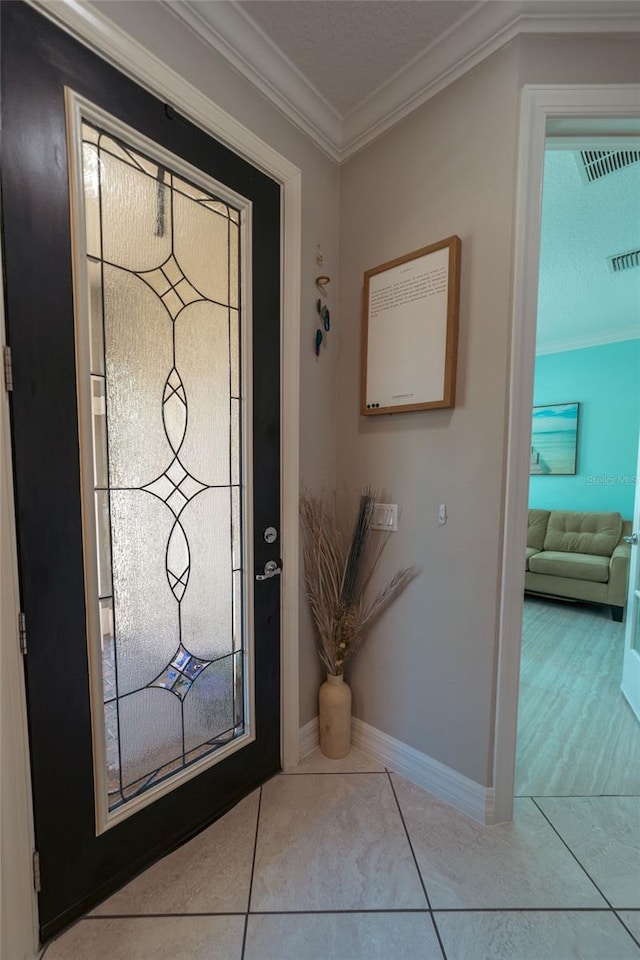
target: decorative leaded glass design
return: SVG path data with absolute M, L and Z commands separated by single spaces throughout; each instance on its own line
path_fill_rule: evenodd
M 243 581 L 240 438 L 239 281 L 240 211 L 90 123 L 82 123 L 93 438 L 93 477 L 109 811 L 113 810 L 245 733 L 242 604 Z

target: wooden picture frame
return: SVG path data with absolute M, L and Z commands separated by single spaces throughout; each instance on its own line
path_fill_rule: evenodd
M 423 410 L 452 408 L 455 403 L 456 371 L 459 304 L 461 242 L 459 236 L 452 236 L 368 270 L 364 274 L 361 379 L 361 415 L 371 416 Z

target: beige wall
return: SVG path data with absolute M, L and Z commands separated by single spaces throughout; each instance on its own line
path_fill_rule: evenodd
M 365 721 L 479 782 L 488 783 L 499 565 L 505 394 L 506 386 L 517 104 L 516 51 L 510 46 L 434 98 L 349 163 L 342 171 L 340 297 L 338 476 L 353 485 L 374 484 L 400 506 L 399 532 L 391 537 L 385 561 L 387 570 L 400 563 L 417 562 L 423 573 L 389 611 L 357 658 L 352 671 L 355 714 Z M 362 273 L 367 268 L 456 233 L 463 240 L 457 408 L 365 419 L 358 415 L 358 370 Z M 437 525 L 438 504 L 446 503 L 450 519 L 444 528 Z
M 522 83 L 583 83 L 638 82 L 638 41 L 589 38 L 522 38 L 511 43 L 410 115 L 342 168 L 341 195 L 339 356 L 338 369 L 338 480 L 354 490 L 369 482 L 384 490 L 384 498 L 400 504 L 399 533 L 392 535 L 384 565 L 387 573 L 400 563 L 415 562 L 423 569 L 420 577 L 386 614 L 355 662 L 351 673 L 355 716 L 484 785 L 491 785 L 499 586 L 501 573 L 501 528 L 504 487 L 514 208 L 519 97 Z M 358 378 L 362 271 L 456 232 L 463 241 L 457 402 L 455 409 L 365 419 L 358 416 Z M 438 504 L 447 503 L 448 524 L 437 526 Z
M 527 84 L 631 84 L 640 82 L 640 39 L 636 36 L 612 38 L 596 37 L 564 37 L 546 38 L 530 36 L 519 38 L 518 80 L 520 85 Z
M 328 273 L 334 281 L 327 289 L 330 309 L 335 307 L 337 292 L 339 169 L 283 116 L 246 80 L 163 7 L 138 0 L 110 0 L 93 4 L 101 12 L 255 134 L 261 138 L 302 171 L 302 260 L 300 399 L 300 486 L 312 489 L 332 488 L 335 481 L 335 337 L 330 336 L 319 360 L 315 357 L 313 343 L 317 322 L 315 277 L 320 273 Z M 305 599 L 300 600 L 300 723 L 304 724 L 317 714 L 318 663 Z M 316 262 L 317 244 L 322 248 L 325 259 L 321 269 Z

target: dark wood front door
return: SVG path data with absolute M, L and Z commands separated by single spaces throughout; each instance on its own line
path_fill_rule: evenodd
M 8 337 L 13 359 L 12 419 L 21 598 L 29 635 L 26 668 L 36 839 L 42 873 L 38 907 L 43 941 L 163 853 L 193 835 L 280 768 L 280 598 L 278 577 L 252 584 L 275 550 L 265 542 L 264 529 L 280 525 L 280 190 L 278 184 L 148 93 L 26 5 L 6 1 L 0 5 L 2 34 L 3 224 Z

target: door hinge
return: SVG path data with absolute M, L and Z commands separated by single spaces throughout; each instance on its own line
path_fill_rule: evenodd
M 23 655 L 27 655 L 27 640 L 26 617 L 24 613 L 20 611 L 19 616 L 19 637 L 20 649 Z
M 33 877 L 33 883 L 35 892 L 39 893 L 41 890 L 40 856 L 38 851 L 34 851 L 32 859 Z
M 13 389 L 13 376 L 12 363 L 11 348 L 7 345 L 3 345 L 3 363 L 4 373 L 5 389 L 10 393 Z

